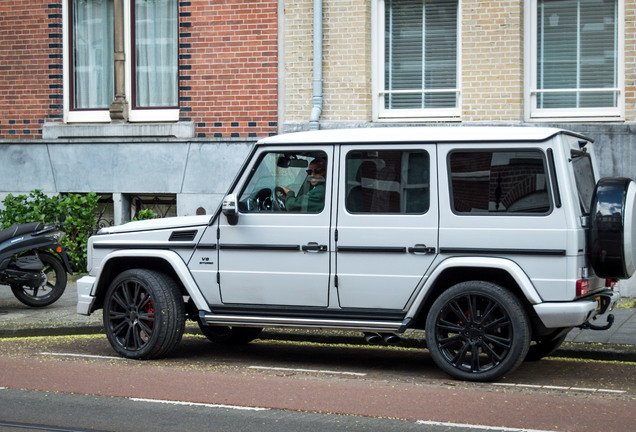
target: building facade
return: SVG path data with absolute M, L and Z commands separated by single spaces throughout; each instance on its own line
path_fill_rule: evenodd
M 278 3 L 270 0 L 47 0 L 0 0 L 0 173 L 0 197 L 39 189 L 49 194 L 98 192 L 110 208 L 107 223 L 119 223 L 129 219 L 141 208 L 151 208 L 163 215 L 212 212 L 253 141 L 278 132 Z
M 598 141 L 601 175 L 636 177 L 636 160 L 632 131 L 636 114 L 636 2 L 630 0 L 211 0 L 0 0 L 0 165 L 3 175 L 0 197 L 40 189 L 47 193 L 96 192 L 113 203 L 113 221 L 118 223 L 153 202 L 172 208 L 166 215 L 214 211 L 251 144 L 260 137 L 306 129 L 450 124 L 553 125 L 585 133 Z
M 634 151 L 633 130 L 636 117 L 636 2 L 629 0 L 509 0 L 488 1 L 466 0 L 321 0 L 323 10 L 322 39 L 322 104 L 319 124 L 321 128 L 452 124 L 553 125 L 588 134 L 598 142 L 601 176 L 620 175 L 636 178 L 636 155 Z M 313 83 L 312 41 L 314 0 L 286 1 L 283 28 L 284 79 L 280 83 L 284 109 L 281 116 L 281 129 L 286 132 L 309 128 Z

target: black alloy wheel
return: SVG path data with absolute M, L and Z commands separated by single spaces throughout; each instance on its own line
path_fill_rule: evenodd
M 109 341 L 115 350 L 124 357 L 136 359 L 146 359 L 162 357 L 170 353 L 180 341 L 185 328 L 185 308 L 182 296 L 174 280 L 164 274 L 144 269 L 133 269 L 124 272 L 114 279 L 106 293 L 103 310 L 104 326 Z
M 51 253 L 39 252 L 38 256 L 43 265 L 41 272 L 42 278 L 45 282 L 42 286 L 36 287 L 31 287 L 15 284 L 11 286 L 12 292 L 19 301 L 26 305 L 33 307 L 44 307 L 50 305 L 59 299 L 64 293 L 67 283 L 67 275 L 64 266 L 59 258 Z
M 199 321 L 198 320 L 199 328 L 209 341 L 219 344 L 228 345 L 239 345 L 246 344 L 257 338 L 262 331 L 262 328 L 250 327 L 236 327 L 226 326 L 206 325 Z
M 515 296 L 500 286 L 484 281 L 470 281 L 460 283 L 448 289 L 433 304 L 428 316 L 426 326 L 426 336 L 431 355 L 438 366 L 450 375 L 458 379 L 473 381 L 492 381 L 515 369 L 525 359 L 530 343 L 530 330 L 525 311 Z

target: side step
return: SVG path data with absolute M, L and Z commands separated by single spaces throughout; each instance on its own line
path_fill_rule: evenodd
M 323 328 L 364 331 L 394 333 L 403 333 L 408 327 L 411 321 L 410 317 L 402 321 L 381 321 L 359 320 L 351 320 L 320 318 L 278 317 L 263 316 L 216 314 L 212 314 L 202 311 L 199 313 L 201 322 L 210 325 L 242 326 L 253 327 L 283 327 L 306 328 Z

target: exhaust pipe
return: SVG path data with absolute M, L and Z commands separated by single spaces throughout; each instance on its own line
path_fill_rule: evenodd
M 400 337 L 394 334 L 383 334 L 382 336 L 384 343 L 388 345 L 392 345 L 396 344 L 400 342 Z
M 380 344 L 383 340 L 382 336 L 379 335 L 381 334 L 373 333 L 365 333 L 364 338 L 367 343 L 371 345 L 375 345 Z
M 398 343 L 401 341 L 400 337 L 392 333 L 365 333 L 364 338 L 367 343 L 373 345 L 377 345 L 381 343 L 384 343 L 388 345 L 393 345 Z

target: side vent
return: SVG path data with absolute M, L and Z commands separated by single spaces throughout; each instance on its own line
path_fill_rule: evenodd
M 172 232 L 169 241 L 193 241 L 197 234 L 198 230 L 188 230 L 186 231 L 176 231 Z

